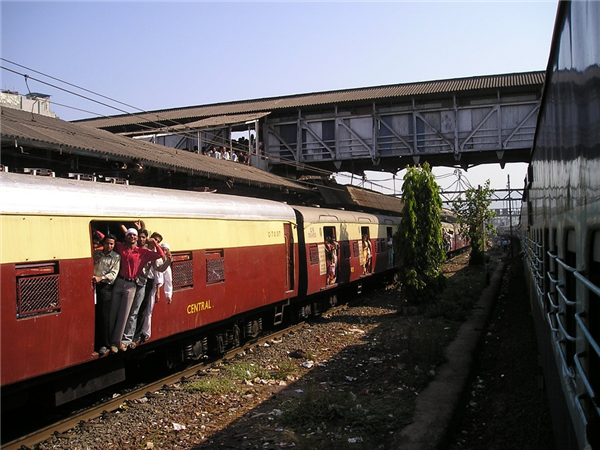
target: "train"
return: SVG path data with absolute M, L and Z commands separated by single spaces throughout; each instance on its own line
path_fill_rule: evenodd
M 527 173 L 521 211 L 520 236 L 534 322 L 557 449 L 600 449 L 600 125 L 600 2 L 559 2 L 534 144 Z
M 260 333 L 265 328 L 319 314 L 336 303 L 338 295 L 345 289 L 359 291 L 367 284 L 392 275 L 395 270 L 389 241 L 401 220 L 399 216 L 375 214 L 309 206 L 294 206 L 274 201 L 213 193 L 184 191 L 36 176 L 4 172 L 0 174 L 2 196 L 0 224 L 1 366 L 2 411 L 21 405 L 27 396 L 37 392 L 52 393 L 54 405 L 61 405 L 125 380 L 128 361 L 159 351 L 170 366 L 200 359 L 214 351 L 221 353 Z M 121 226 L 141 221 L 148 230 L 159 232 L 169 244 L 172 255 L 173 303 L 159 302 L 153 311 L 151 340 L 133 350 L 100 356 L 95 340 L 95 291 L 90 279 L 93 273 L 93 235 L 95 231 L 122 237 Z M 372 247 L 368 265 L 363 251 L 366 244 Z

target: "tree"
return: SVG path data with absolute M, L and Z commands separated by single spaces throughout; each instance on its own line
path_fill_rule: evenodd
M 401 223 L 398 228 L 396 241 L 399 266 L 400 293 L 402 300 L 414 303 L 425 303 L 433 300 L 443 288 L 445 280 L 441 270 L 441 264 L 445 258 L 445 253 L 443 249 L 441 218 L 442 203 L 439 192 L 439 188 L 429 166 L 426 162 L 423 166 L 408 168 L 402 188 L 404 204 Z
M 495 212 L 489 209 L 494 190 L 490 188 L 490 180 L 488 179 L 483 187 L 470 188 L 465 191 L 465 198 L 459 197 L 452 207 L 457 216 L 461 231 L 464 234 L 469 238 L 471 245 L 470 265 L 481 265 L 485 264 L 484 253 L 485 236 L 494 232 L 494 227 L 491 221 L 495 216 Z

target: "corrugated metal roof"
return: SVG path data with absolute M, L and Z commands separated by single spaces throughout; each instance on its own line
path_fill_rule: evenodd
M 329 184 L 325 186 L 319 186 L 318 189 L 326 204 L 339 207 L 350 207 L 358 209 L 368 209 L 374 211 L 387 212 L 395 214 L 401 214 L 404 204 L 402 200 L 393 196 L 381 194 L 381 193 L 350 185 Z
M 347 189 L 352 199 L 357 205 L 370 208 L 376 210 L 393 212 L 400 214 L 404 206 L 404 202 L 400 199 L 392 196 L 388 196 L 369 190 L 348 185 Z
M 227 125 L 240 124 L 259 119 L 271 113 L 268 112 L 264 112 L 260 113 L 253 113 L 245 114 L 229 115 L 210 117 L 193 122 L 188 123 L 184 125 L 179 125 L 179 127 L 200 128 L 198 129 L 209 127 Z
M 100 128 L 105 128 L 135 124 L 152 123 L 168 121 L 188 121 L 194 118 L 211 117 L 254 112 L 259 111 L 273 111 L 281 109 L 381 99 L 399 99 L 430 95 L 491 89 L 510 88 L 533 86 L 543 86 L 545 75 L 544 71 L 531 72 L 471 77 L 434 81 L 420 82 L 343 90 L 304 94 L 207 105 L 202 105 L 182 108 L 158 110 L 144 114 L 124 115 L 95 119 L 86 119 L 77 122 Z
M 131 137 L 164 133 L 166 134 L 175 133 L 181 131 L 186 132 L 212 128 L 217 128 L 229 125 L 240 125 L 257 120 L 270 114 L 270 112 L 262 112 L 258 113 L 254 113 L 227 115 L 213 117 L 209 117 L 195 121 L 171 126 L 165 126 L 158 129 L 144 129 L 139 131 L 119 133 L 118 134 Z M 84 122 L 82 125 L 86 125 Z
M 247 165 L 213 158 L 207 156 L 116 135 L 107 131 L 88 126 L 39 115 L 11 108 L 1 107 L 1 135 L 3 143 L 15 141 L 15 145 L 24 145 L 36 147 L 46 147 L 68 153 L 77 153 L 124 159 L 138 160 L 147 165 L 188 172 L 204 176 L 257 186 L 279 188 L 288 188 L 294 191 L 305 192 L 309 190 L 303 186 L 290 180 Z

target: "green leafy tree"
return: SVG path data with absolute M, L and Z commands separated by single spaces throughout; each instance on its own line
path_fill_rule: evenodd
M 423 166 L 409 167 L 405 176 L 402 188 L 404 205 L 402 215 L 402 220 L 398 228 L 396 242 L 399 267 L 400 296 L 405 301 L 413 303 L 424 303 L 432 301 L 439 292 L 443 289 L 445 280 L 441 270 L 441 264 L 445 258 L 445 253 L 443 249 L 441 218 L 442 203 L 439 192 L 439 188 L 429 166 L 426 162 Z
M 456 213 L 461 232 L 469 238 L 471 245 L 470 265 L 483 265 L 485 262 L 484 254 L 485 236 L 496 232 L 491 221 L 497 214 L 489 208 L 491 204 L 494 190 L 490 188 L 490 180 L 487 180 L 484 187 L 470 188 L 465 191 L 465 197 L 460 196 L 451 209 Z

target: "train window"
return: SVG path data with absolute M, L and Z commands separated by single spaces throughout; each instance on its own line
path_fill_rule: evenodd
M 546 275 L 546 279 L 548 283 L 548 297 L 550 314 L 548 317 L 549 322 L 552 329 L 556 329 L 558 326 L 556 322 L 558 320 L 556 307 L 551 305 L 550 302 L 554 305 L 558 305 L 558 295 L 556 289 L 556 285 L 558 282 L 558 271 L 557 267 L 558 265 L 555 259 L 558 251 L 557 246 L 557 230 L 549 230 L 549 236 L 548 247 L 550 254 L 554 256 L 548 260 L 548 269 Z
M 576 253 L 576 241 L 575 230 L 569 230 L 567 234 L 567 245 L 565 262 L 569 267 L 577 268 Z M 576 309 L 576 305 L 565 303 L 564 308 L 564 315 L 566 330 L 567 334 L 572 337 L 576 337 L 576 322 L 575 317 Z M 564 269 L 565 281 L 565 292 L 568 302 L 574 302 L 577 300 L 576 291 L 576 280 L 573 272 Z M 566 344 L 567 354 L 567 360 L 569 364 L 572 364 L 576 349 L 575 341 L 567 340 Z
M 359 243 L 358 241 L 354 241 L 352 244 L 353 248 L 353 255 L 354 257 L 358 257 L 360 256 L 360 252 Z
M 207 284 L 212 284 L 226 281 L 225 280 L 225 275 L 224 252 L 223 250 L 206 250 L 206 278 Z
M 309 248 L 309 252 L 310 264 L 313 265 L 319 264 L 320 261 L 319 256 L 319 250 L 317 245 L 311 245 Z
M 596 343 L 600 342 L 600 296 L 589 290 L 587 324 L 591 334 Z M 588 279 L 596 286 L 600 286 L 600 231 L 596 231 L 593 236 L 592 248 L 589 275 Z M 589 379 L 595 392 L 600 392 L 600 356 L 588 344 L 590 357 L 589 372 Z
M 50 313 L 60 312 L 61 307 L 60 303 L 59 286 L 59 267 L 58 262 L 43 262 L 39 263 L 16 264 L 15 269 L 17 292 L 17 301 L 16 310 L 18 319 Z
M 542 248 L 543 253 L 542 258 L 543 262 L 542 268 L 543 288 L 545 311 L 547 313 L 551 311 L 551 308 L 546 294 L 550 291 L 550 285 L 548 277 L 546 275 L 547 271 L 549 270 L 550 258 L 548 254 L 550 234 L 548 229 L 544 229 L 543 233 L 544 233 Z
M 173 290 L 177 290 L 185 288 L 190 288 L 194 286 L 193 277 L 193 260 L 191 252 L 187 252 L 183 253 L 172 253 L 172 268 Z

